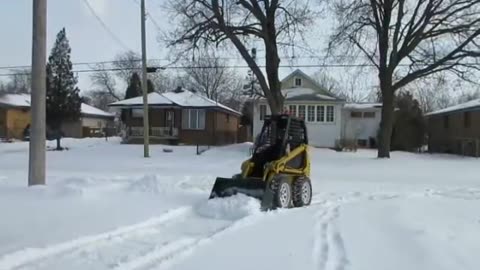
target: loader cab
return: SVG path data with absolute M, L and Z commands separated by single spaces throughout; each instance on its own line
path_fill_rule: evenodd
M 272 161 L 280 159 L 291 151 L 303 144 L 308 144 L 308 138 L 305 124 L 303 120 L 290 115 L 283 114 L 281 115 L 272 115 L 266 116 L 262 130 L 256 141 L 251 161 L 255 164 L 251 177 L 262 177 L 265 164 Z M 288 166 L 294 168 L 299 168 L 305 165 L 306 157 L 298 156 L 287 163 Z

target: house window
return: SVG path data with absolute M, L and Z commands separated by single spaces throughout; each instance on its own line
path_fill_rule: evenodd
M 323 106 L 317 106 L 317 117 L 316 121 L 319 122 L 325 122 L 325 107 Z
M 364 118 L 375 118 L 376 113 L 374 112 L 364 112 L 363 115 Z
M 205 128 L 205 110 L 199 109 L 184 109 L 182 113 L 182 129 L 199 130 L 204 130 Z
M 260 119 L 262 122 L 265 118 L 267 109 L 266 105 L 260 105 L 259 110 L 260 108 Z
M 301 87 L 302 85 L 302 79 L 300 78 L 295 78 L 295 87 Z
M 306 106 L 304 105 L 299 105 L 298 110 L 298 117 L 305 120 L 306 108 Z
M 142 107 L 141 109 L 132 109 L 131 111 L 133 119 L 134 118 L 143 118 L 144 113 L 142 112 L 144 111 Z
M 362 117 L 362 113 L 360 112 L 352 111 L 350 115 L 352 119 L 353 118 L 360 118 Z
M 448 129 L 449 127 L 449 116 L 447 115 L 446 114 L 443 118 L 443 124 L 445 129 Z
M 307 116 L 307 121 L 310 122 L 314 122 L 315 120 L 315 106 L 313 106 L 309 105 L 308 107 Z
M 296 110 L 297 106 L 295 105 L 289 105 L 289 111 L 290 115 L 297 116 L 297 108 Z
M 226 116 L 226 122 L 229 123 L 230 121 L 230 116 L 228 113 Z
M 464 115 L 464 128 L 470 128 L 471 126 L 471 113 L 469 112 L 465 112 Z
M 334 106 L 327 106 L 327 113 L 326 122 L 334 122 Z

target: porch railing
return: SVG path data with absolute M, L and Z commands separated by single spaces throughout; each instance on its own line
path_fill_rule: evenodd
M 149 135 L 153 137 L 178 137 L 178 128 L 162 127 L 151 127 L 149 130 Z M 129 135 L 133 137 L 142 137 L 144 133 L 144 128 L 142 127 L 130 127 L 129 130 Z

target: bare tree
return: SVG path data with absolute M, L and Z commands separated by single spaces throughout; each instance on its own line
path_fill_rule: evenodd
M 417 79 L 447 70 L 465 79 L 474 70 L 478 70 L 478 58 L 480 54 L 479 41 L 480 31 L 480 1 L 476 0 L 341 0 L 335 2 L 335 12 L 338 24 L 329 44 L 331 50 L 345 49 L 349 53 L 355 53 L 365 56 L 369 63 L 377 69 L 383 102 L 381 128 L 379 141 L 378 158 L 390 158 L 390 149 L 393 120 L 393 108 L 395 92 Z
M 205 51 L 198 57 L 184 61 L 183 66 L 191 87 L 203 93 L 207 97 L 214 100 L 218 100 L 220 92 L 229 86 L 232 75 L 232 72 L 225 66 L 227 62 L 214 55 L 216 54 Z
M 420 107 L 424 113 L 428 113 L 440 109 L 442 109 L 451 105 L 453 100 L 452 91 L 452 86 L 449 84 L 445 75 L 440 73 L 438 76 L 431 77 L 421 78 L 413 82 L 409 85 L 403 88 L 414 94 L 414 96 L 418 101 L 420 103 Z
M 116 87 L 116 80 L 114 75 L 106 69 L 105 63 L 101 63 L 96 65 L 97 72 L 93 73 L 90 77 L 90 79 L 95 89 L 93 92 L 98 93 L 104 93 L 101 95 L 109 96 L 109 100 L 110 99 L 114 101 L 118 101 L 122 99 L 120 94 L 118 94 Z
M 4 83 L 1 83 L 0 88 L 3 93 L 16 94 L 26 94 L 30 93 L 31 89 L 31 74 L 29 69 L 17 69 L 11 70 L 11 74 L 8 76 L 8 80 Z
M 218 46 L 226 41 L 230 41 L 246 62 L 257 78 L 273 114 L 279 113 L 283 107 L 284 98 L 280 90 L 279 67 L 280 62 L 279 51 L 282 45 L 293 46 L 293 41 L 312 20 L 312 13 L 308 1 L 300 0 L 273 0 L 269 1 L 247 0 L 171 0 L 170 5 L 173 12 L 180 21 L 175 22 L 177 26 L 171 33 L 169 45 L 179 45 L 186 44 L 186 50 L 195 50 L 202 46 L 214 44 Z M 255 60 L 249 52 L 246 38 L 258 39 L 263 42 L 265 53 L 266 77 Z
M 338 78 L 331 76 L 322 70 L 316 72 L 313 77 L 315 81 L 327 91 L 332 94 L 336 96 L 344 99 L 348 102 L 353 102 L 355 103 L 364 102 L 368 100 L 370 93 L 366 87 L 360 83 L 360 79 L 365 79 L 360 71 L 356 72 L 354 70 L 353 74 L 343 73 L 338 74 Z
M 134 72 L 140 72 L 141 68 L 141 56 L 137 53 L 132 51 L 128 51 L 123 53 L 117 54 L 113 63 L 114 68 L 117 69 L 116 74 L 119 79 L 121 79 L 124 84 L 127 85 L 130 79 Z

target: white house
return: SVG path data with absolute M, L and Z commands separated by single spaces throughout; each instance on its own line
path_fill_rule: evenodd
M 309 140 L 309 144 L 316 147 L 334 147 L 339 140 L 344 139 L 354 141 L 361 147 L 376 147 L 376 134 L 377 134 L 381 117 L 381 104 L 377 103 L 347 103 L 342 99 L 333 95 L 327 91 L 310 77 L 300 70 L 297 70 L 292 73 L 282 80 L 282 92 L 285 98 L 284 107 L 284 111 L 301 118 L 305 119 L 307 127 Z M 264 117 L 271 113 L 267 101 L 263 98 L 258 100 L 254 103 L 253 118 L 253 134 L 255 138 L 261 131 Z
M 310 145 L 318 147 L 334 147 L 337 140 L 341 139 L 342 129 L 342 108 L 345 101 L 331 94 L 318 84 L 311 78 L 300 70 L 297 70 L 292 73 L 282 80 L 282 92 L 285 98 L 284 106 L 284 110 L 295 116 L 305 119 L 307 127 Z M 253 131 L 254 137 L 261 132 L 264 116 L 271 113 L 268 105 L 265 99 L 258 99 L 254 105 L 254 112 Z
M 376 140 L 381 118 L 382 103 L 348 103 L 343 108 L 342 138 L 347 140 L 356 141 L 359 147 L 376 147 Z

